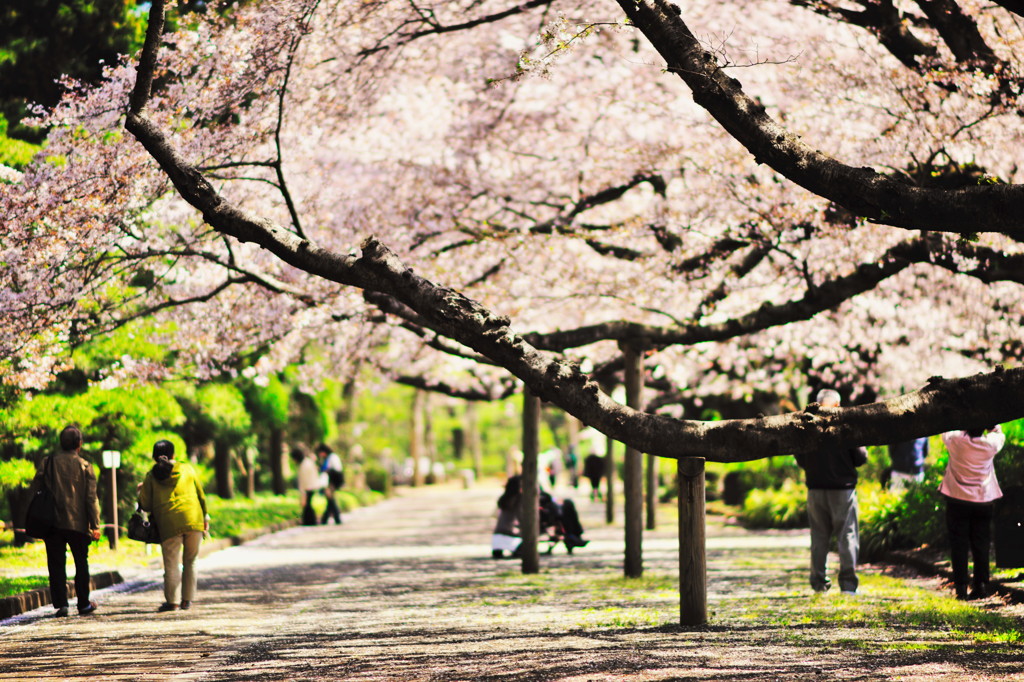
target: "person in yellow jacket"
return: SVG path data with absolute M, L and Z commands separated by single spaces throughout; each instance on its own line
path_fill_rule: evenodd
M 89 599 L 91 578 L 88 563 L 89 542 L 100 538 L 100 518 L 93 465 L 80 456 L 83 437 L 79 428 L 72 425 L 64 428 L 59 436 L 60 452 L 44 459 L 32 484 L 32 495 L 44 482 L 53 494 L 58 514 L 56 528 L 44 539 L 46 551 L 51 597 L 57 616 L 68 616 L 68 593 L 66 577 L 66 549 L 70 548 L 75 564 L 75 590 L 78 602 L 78 612 L 82 615 L 93 613 L 98 606 Z
M 164 602 L 157 610 L 163 612 L 178 608 L 177 596 L 180 585 L 181 593 L 180 609 L 189 609 L 195 596 L 197 581 L 195 564 L 204 534 L 210 528 L 204 491 L 195 468 L 189 462 L 174 461 L 174 446 L 170 441 L 162 440 L 154 444 L 153 457 L 156 462 L 144 480 L 140 490 L 139 504 L 156 525 L 160 535 L 164 568 Z

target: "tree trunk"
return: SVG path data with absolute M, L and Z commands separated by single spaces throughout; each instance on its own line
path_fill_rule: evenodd
M 412 407 L 410 443 L 409 455 L 413 462 L 412 486 L 423 486 L 425 474 L 422 470 L 421 461 L 424 455 L 424 428 L 423 417 L 426 394 L 423 390 L 417 389 L 414 395 Z
M 522 436 L 523 459 L 522 466 L 521 524 L 522 546 L 522 570 L 524 574 L 533 574 L 539 572 L 538 538 L 539 534 L 539 491 L 538 472 L 539 432 L 541 412 L 541 401 L 528 389 L 524 389 L 523 397 Z
M 426 474 L 426 480 L 428 484 L 434 484 L 443 482 L 444 478 L 443 473 L 439 480 L 436 466 L 438 457 L 431 405 L 431 399 L 432 395 L 429 391 L 424 391 L 423 416 L 424 438 L 424 447 L 429 465 Z
M 278 427 L 271 427 L 268 442 L 268 455 L 272 476 L 272 490 L 275 495 L 284 495 L 287 491 L 287 487 L 285 473 L 285 468 L 286 454 L 284 450 L 284 432 L 282 428 Z
M 684 625 L 701 625 L 707 622 L 706 531 L 704 458 L 683 457 L 678 460 L 679 557 L 680 623 Z
M 29 486 L 25 486 L 11 489 L 6 492 L 9 512 L 11 516 L 11 520 L 15 527 L 13 541 L 14 547 L 20 547 L 31 541 L 30 537 L 24 533 L 24 524 L 28 506 L 31 500 L 30 494 L 31 490 Z
M 657 525 L 657 510 L 659 483 L 659 478 L 658 474 L 659 462 L 657 457 L 647 454 L 646 459 L 646 530 L 655 530 Z
M 615 481 L 617 468 L 615 462 L 615 446 L 617 442 L 609 436 L 606 440 L 605 471 L 605 516 L 607 524 L 613 524 L 615 520 Z
M 625 511 L 625 577 L 640 578 L 643 574 L 642 551 L 643 519 L 643 465 L 641 452 L 628 446 L 625 453 L 624 481 Z M 642 355 L 634 345 L 622 344 L 625 355 L 625 373 L 627 405 L 637 410 L 642 397 Z
M 243 450 L 241 455 L 246 474 L 244 496 L 251 499 L 255 496 L 256 488 L 256 452 L 251 448 L 248 447 Z
M 214 442 L 214 449 L 215 477 L 217 495 L 224 499 L 231 499 L 234 495 L 234 486 L 230 448 L 225 444 L 218 442 Z
M 483 475 L 483 459 L 476 402 L 470 401 L 466 405 L 465 417 L 466 423 L 466 435 L 467 445 L 471 456 L 474 473 L 476 480 L 482 479 Z

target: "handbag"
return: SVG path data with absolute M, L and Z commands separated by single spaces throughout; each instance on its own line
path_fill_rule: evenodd
M 131 539 L 145 543 L 152 543 L 157 544 L 161 542 L 159 532 L 155 522 L 148 518 L 138 505 L 127 523 L 127 536 Z
M 26 513 L 25 528 L 26 535 L 42 540 L 56 529 L 57 519 L 57 505 L 56 500 L 47 483 L 49 471 L 52 471 L 52 457 L 47 459 L 47 469 L 44 473 L 40 487 L 33 496 L 30 502 Z

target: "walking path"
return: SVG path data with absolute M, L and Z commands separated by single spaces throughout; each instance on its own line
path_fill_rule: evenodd
M 935 579 L 885 577 L 867 567 L 863 595 L 811 597 L 806 586 L 807 531 L 754 533 L 718 524 L 708 528 L 710 626 L 684 629 L 678 626 L 677 547 L 673 525 L 644 535 L 644 579 L 623 580 L 621 528 L 604 526 L 602 505 L 575 496 L 591 543 L 568 557 L 562 547 L 542 559 L 542 574 L 523 577 L 516 561 L 490 559 L 489 539 L 499 487 L 483 485 L 468 491 L 447 488 L 403 489 L 401 496 L 347 515 L 345 525 L 290 529 L 201 558 L 199 594 L 191 612 L 156 613 L 162 598 L 160 574 L 142 571 L 123 584 L 96 593 L 101 611 L 90 617 L 51 618 L 49 607 L 0 622 L 0 679 L 199 680 L 713 680 L 820 679 L 992 680 L 1024 679 L 1024 649 L 1013 641 L 979 645 L 976 638 L 923 623 L 919 629 L 872 622 L 873 589 L 891 599 L 892 584 L 938 588 Z

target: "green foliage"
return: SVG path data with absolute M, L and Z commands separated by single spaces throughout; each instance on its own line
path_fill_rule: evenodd
M 141 45 L 144 32 L 144 16 L 137 11 L 135 0 L 6 0 L 0 16 L 0 82 L 4 83 L 3 93 L 0 97 L 0 111 L 12 122 L 12 136 L 36 142 L 43 134 L 15 125 L 24 115 L 26 103 L 36 103 L 48 106 L 56 104 L 62 91 L 57 79 L 64 74 L 93 82 L 101 76 L 103 63 L 114 64 L 120 54 L 131 54 Z
M 210 383 L 197 388 L 190 386 L 182 386 L 179 395 L 179 399 L 186 417 L 184 436 L 189 443 L 204 443 L 214 441 L 229 443 L 244 439 L 251 431 L 252 422 L 241 390 L 231 384 L 221 383 Z
M 251 418 L 245 407 L 244 397 L 239 389 L 229 384 L 214 383 L 205 385 L 197 391 L 197 401 L 203 408 L 203 416 L 207 418 L 212 422 L 215 439 L 224 439 L 231 440 L 241 438 L 251 430 Z
M 35 476 L 36 470 L 32 462 L 24 459 L 13 459 L 8 461 L 0 461 L 0 493 L 23 486 L 27 486 Z
M 239 536 L 246 531 L 263 528 L 283 522 L 294 521 L 298 516 L 298 499 L 296 494 L 279 496 L 260 494 L 252 498 L 236 498 L 228 500 L 212 495 L 207 497 L 208 511 L 211 517 L 210 536 L 216 538 Z
M 0 599 L 9 596 L 20 594 L 34 590 L 48 587 L 49 584 L 47 575 L 20 576 L 0 576 Z
M 241 386 L 247 408 L 251 415 L 253 424 L 267 428 L 284 428 L 288 422 L 290 399 L 290 389 L 275 375 L 271 375 L 264 386 L 251 381 L 244 382 Z
M 360 500 L 354 491 L 348 490 L 341 490 L 336 493 L 336 500 L 339 507 L 342 512 L 349 512 L 361 506 Z
M 765 490 L 777 488 L 787 480 L 800 480 L 802 473 L 794 458 L 786 456 L 739 463 L 706 463 L 706 478 L 709 485 L 716 484 L 720 487 L 712 491 L 711 500 L 721 497 L 729 504 L 740 504 L 749 492 L 756 489 Z
M 1002 429 L 1006 436 L 1006 444 L 995 460 L 996 471 L 1001 487 L 1005 490 L 1024 486 L 1024 418 L 1004 425 Z
M 129 356 L 137 360 L 148 360 L 159 364 L 167 358 L 167 348 L 153 340 L 165 329 L 149 320 L 142 320 L 130 323 L 107 334 L 93 337 L 76 348 L 71 356 L 75 369 L 93 379 L 101 378 L 104 372 L 119 365 L 122 357 Z
M 12 138 L 7 136 L 8 123 L 6 118 L 0 113 L 0 165 L 6 166 L 20 170 L 24 170 L 29 164 L 34 156 L 43 146 L 35 144 Z
M 378 460 L 371 460 L 364 463 L 363 470 L 367 487 L 374 491 L 384 494 L 385 496 L 390 495 L 392 486 L 391 477 L 390 472 Z
M 744 501 L 741 518 L 745 525 L 754 528 L 798 528 L 807 526 L 806 505 L 806 487 L 793 479 L 785 479 L 779 488 L 757 489 L 751 490 Z
M 877 482 L 871 481 L 858 486 L 860 556 L 863 561 L 872 561 L 883 556 L 885 552 L 895 548 L 905 542 L 903 531 L 900 526 L 899 517 L 902 506 L 903 494 L 885 489 Z

